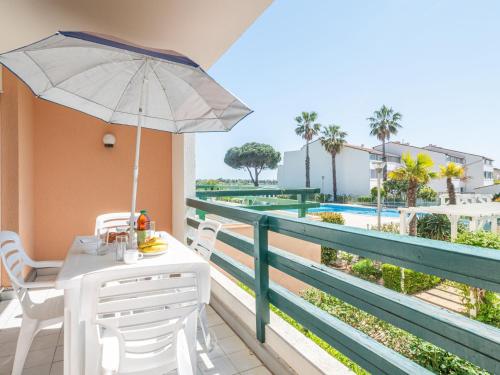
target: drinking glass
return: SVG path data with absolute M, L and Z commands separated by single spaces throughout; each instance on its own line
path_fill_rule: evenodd
M 155 221 L 151 221 L 149 222 L 148 233 L 148 237 L 154 237 L 155 235 L 155 229 L 156 225 Z
M 127 235 L 120 235 L 116 237 L 115 245 L 116 247 L 116 251 L 115 253 L 116 257 L 116 261 L 123 261 L 124 259 L 124 253 L 128 246 L 128 241 L 129 239 Z

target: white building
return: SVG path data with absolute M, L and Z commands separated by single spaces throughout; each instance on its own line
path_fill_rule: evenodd
M 374 161 L 382 159 L 382 153 L 374 149 L 346 144 L 336 158 L 337 191 L 339 195 L 348 194 L 357 196 L 370 194 L 370 189 L 376 185 L 376 175 Z M 325 151 L 318 139 L 310 143 L 309 150 L 311 165 L 310 173 L 311 187 L 320 187 L 322 192 L 328 194 L 333 194 L 332 169 L 331 155 Z M 284 152 L 283 164 L 278 166 L 278 185 L 283 188 L 295 188 L 305 186 L 305 145 L 300 150 Z M 400 164 L 400 159 L 398 155 L 388 153 L 388 171 L 397 168 Z
M 467 153 L 449 149 L 430 144 L 424 147 L 418 147 L 405 143 L 394 141 L 386 143 L 386 151 L 400 156 L 404 153 L 409 152 L 414 157 L 421 152 L 427 154 L 434 160 L 434 171 L 439 172 L 439 165 L 445 165 L 450 162 L 463 166 L 467 178 L 463 181 L 456 179 L 452 179 L 457 192 L 466 193 L 474 193 L 476 188 L 493 184 L 493 160 L 484 156 Z M 446 179 L 434 179 L 429 185 L 438 192 L 446 192 Z M 376 150 L 382 150 L 382 144 L 374 147 Z
M 466 153 L 431 145 L 424 147 L 419 147 L 404 143 L 393 141 L 386 143 L 386 152 L 389 172 L 399 167 L 402 153 L 409 153 L 413 157 L 420 153 L 428 154 L 434 161 L 433 171 L 438 172 L 440 165 L 445 165 L 450 162 L 454 162 L 464 167 L 467 178 L 463 182 L 459 179 L 452 179 L 457 192 L 466 193 L 473 193 L 477 188 L 493 184 L 493 160 L 483 156 Z M 370 194 L 370 189 L 376 185 L 376 175 L 374 161 L 382 159 L 382 145 L 369 148 L 347 144 L 336 157 L 337 179 L 337 191 L 339 195 L 346 194 L 357 196 Z M 330 154 L 325 151 L 317 139 L 310 144 L 311 171 L 310 169 L 311 187 L 319 187 L 323 193 L 332 194 L 332 166 Z M 305 145 L 300 150 L 284 152 L 283 164 L 278 166 L 278 185 L 283 188 L 296 188 L 305 186 Z M 442 178 L 431 180 L 429 186 L 439 192 L 446 192 L 446 180 Z

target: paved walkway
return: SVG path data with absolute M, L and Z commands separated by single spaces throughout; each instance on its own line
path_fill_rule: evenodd
M 465 309 L 462 303 L 462 297 L 460 292 L 457 288 L 447 285 L 441 284 L 436 287 L 426 291 L 415 294 L 414 296 L 428 302 L 433 304 L 447 309 L 459 313 L 464 313 Z

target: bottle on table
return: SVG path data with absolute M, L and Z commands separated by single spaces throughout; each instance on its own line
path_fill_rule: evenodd
M 147 232 L 149 228 L 150 219 L 148 215 L 146 210 L 141 210 L 139 216 L 137 220 L 137 225 L 136 229 L 137 233 L 137 239 L 138 245 L 141 245 L 145 241 L 147 236 Z

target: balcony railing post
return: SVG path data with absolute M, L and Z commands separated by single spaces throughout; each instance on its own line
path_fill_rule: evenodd
M 298 217 L 301 218 L 305 217 L 307 209 L 306 208 L 304 205 L 306 201 L 306 194 L 304 193 L 299 193 L 301 194 L 297 194 L 297 199 L 299 204 L 302 204 L 298 211 Z
M 268 221 L 267 216 L 263 215 L 258 221 L 254 222 L 254 261 L 255 277 L 256 311 L 256 334 L 257 338 L 261 343 L 265 342 L 265 327 L 269 322 L 269 299 L 268 295 L 269 285 L 268 247 Z
M 206 216 L 206 212 L 202 210 L 196 209 L 196 213 L 197 213 L 200 220 L 205 220 Z M 198 195 L 199 199 L 207 201 L 207 196 L 204 194 L 200 194 Z

